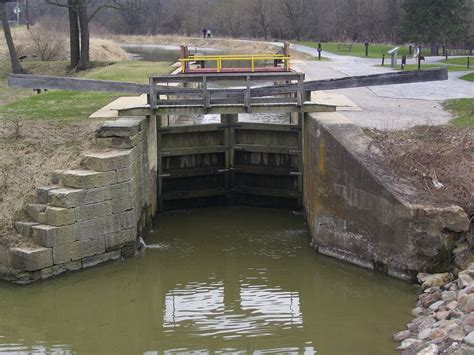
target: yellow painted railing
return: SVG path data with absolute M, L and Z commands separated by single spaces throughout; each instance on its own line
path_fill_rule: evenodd
M 252 55 L 192 55 L 187 57 L 179 59 L 180 64 L 181 62 L 182 73 L 186 73 L 188 65 L 187 64 L 191 62 L 198 62 L 211 61 L 216 62 L 216 68 L 218 73 L 222 72 L 223 68 L 223 63 L 227 61 L 249 61 L 251 64 L 251 72 L 255 72 L 256 65 L 255 65 L 257 61 L 265 61 L 269 60 L 273 61 L 278 60 L 284 62 L 286 71 L 290 71 L 290 64 L 291 56 L 287 56 L 283 54 L 256 54 Z

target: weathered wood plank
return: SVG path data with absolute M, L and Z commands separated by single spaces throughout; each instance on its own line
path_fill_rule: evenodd
M 278 131 L 298 131 L 302 129 L 297 125 L 287 124 L 262 123 L 244 122 L 243 122 L 239 122 L 233 126 L 237 129 L 250 130 Z
M 191 177 L 211 175 L 219 175 L 224 174 L 226 169 L 222 168 L 223 169 L 215 168 L 196 168 L 194 169 L 187 169 L 168 171 L 163 173 L 162 178 L 166 180 L 167 179 L 179 178 L 186 177 Z
M 171 126 L 167 126 L 159 129 L 158 131 L 163 134 L 185 133 L 202 132 L 224 130 L 227 126 L 220 123 L 216 124 L 207 124 L 191 125 Z
M 221 153 L 225 152 L 227 148 L 225 146 L 218 145 L 214 146 L 191 147 L 175 148 L 162 148 L 160 153 L 162 157 L 172 156 L 189 155 L 201 154 L 214 153 Z
M 245 81 L 246 76 L 250 76 L 250 80 L 255 81 L 275 81 L 298 80 L 302 74 L 293 72 L 282 72 L 278 73 L 217 73 L 195 74 L 162 75 L 153 77 L 154 83 L 175 82 L 201 82 L 203 77 L 206 76 L 209 81 L 236 81 L 241 80 Z
M 298 198 L 302 195 L 299 192 L 295 191 L 277 189 L 265 188 L 257 188 L 251 187 L 235 186 L 232 190 L 237 193 L 242 193 L 259 196 L 279 197 L 286 198 Z
M 187 191 L 176 191 L 164 192 L 162 195 L 162 200 L 166 201 L 167 200 L 176 200 L 181 199 L 198 198 L 202 197 L 221 196 L 226 195 L 226 191 L 225 188 L 214 188 L 212 189 L 197 190 Z
M 128 93 L 139 94 L 149 93 L 150 90 L 149 85 L 125 82 L 121 82 L 65 77 L 56 77 L 35 75 L 15 74 L 9 75 L 8 85 L 13 88 L 49 89 L 83 91 L 106 92 Z
M 150 110 L 147 106 L 118 110 L 120 116 L 136 116 L 157 115 L 197 114 L 231 114 L 246 113 L 246 108 L 242 105 L 213 105 L 206 111 L 202 105 L 188 106 L 177 105 L 175 106 L 162 106 L 150 112 Z M 301 108 L 294 104 L 287 105 L 283 104 L 252 104 L 252 113 L 281 113 L 300 112 Z M 334 112 L 337 108 L 334 106 L 317 104 L 313 102 L 305 102 L 303 108 L 303 112 Z
M 448 73 L 446 68 L 438 68 L 440 69 L 410 71 L 369 75 L 365 76 L 357 76 L 344 78 L 305 82 L 304 85 L 304 91 L 334 90 L 347 88 L 364 87 L 386 85 L 403 84 L 419 82 L 440 81 L 448 79 Z
M 240 173 L 258 175 L 263 175 L 284 176 L 290 176 L 290 174 L 295 169 L 282 168 L 278 168 L 262 166 L 235 165 L 233 169 L 236 173 Z
M 235 151 L 238 151 L 264 153 L 286 154 L 297 155 L 302 153 L 301 147 L 297 147 L 275 146 L 262 145 L 252 144 L 235 144 L 234 147 Z

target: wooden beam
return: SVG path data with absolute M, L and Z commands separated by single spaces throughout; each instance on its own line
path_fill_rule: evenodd
M 13 88 L 49 89 L 83 91 L 106 92 L 128 93 L 139 94 L 149 93 L 150 90 L 149 85 L 125 82 L 121 82 L 97 80 L 65 77 L 56 77 L 35 75 L 15 74 L 9 75 L 8 85 Z
M 202 105 L 185 106 L 183 105 L 172 105 L 170 106 L 161 106 L 151 112 L 149 107 L 145 106 L 118 110 L 120 116 L 136 116 L 159 115 L 199 114 L 233 114 L 246 113 L 246 108 L 242 105 L 213 105 L 206 111 Z M 301 108 L 294 104 L 269 104 L 260 103 L 256 104 L 252 104 L 252 113 L 280 113 L 301 112 Z M 305 102 L 305 103 L 302 109 L 304 113 L 319 112 L 333 112 L 336 110 L 336 106 L 319 104 L 312 102 Z
M 224 146 L 218 145 L 213 146 L 190 147 L 176 148 L 170 148 L 162 147 L 160 154 L 161 154 L 161 157 L 175 156 L 188 155 L 204 154 L 213 153 L 224 153 L 228 149 Z
M 364 87 L 386 85 L 403 84 L 421 82 L 437 81 L 448 80 L 448 73 L 447 68 L 438 68 L 440 69 L 410 71 L 389 73 L 378 74 L 362 76 L 358 76 L 335 79 L 312 81 L 304 83 L 304 91 L 334 90 L 347 88 Z
M 234 148 L 236 152 L 248 152 L 265 153 L 286 154 L 297 155 L 302 153 L 301 147 L 276 146 L 250 144 L 234 144 Z
M 265 188 L 249 187 L 239 186 L 235 186 L 233 189 L 234 192 L 247 194 L 259 196 L 280 197 L 285 198 L 298 198 L 302 195 L 296 191 L 277 189 Z
M 196 198 L 205 197 L 218 196 L 222 196 L 226 194 L 225 188 L 214 188 L 212 189 L 195 190 L 187 191 L 177 191 L 163 192 L 162 196 L 162 200 L 166 201 L 167 200 L 174 200 L 183 199 Z

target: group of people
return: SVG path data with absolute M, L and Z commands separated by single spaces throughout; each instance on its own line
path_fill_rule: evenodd
M 209 29 L 204 28 L 202 31 L 203 35 L 203 37 L 204 39 L 209 38 L 213 37 L 212 36 L 212 31 Z

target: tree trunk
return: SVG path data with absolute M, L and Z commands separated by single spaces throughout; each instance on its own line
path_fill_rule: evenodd
M 13 73 L 20 74 L 24 72 L 24 71 L 18 58 L 17 54 L 12 37 L 11 33 L 10 28 L 6 14 L 5 5 L 5 0 L 0 0 L 0 18 L 4 32 L 5 37 L 9 51 Z
M 84 70 L 88 69 L 89 65 L 89 44 L 90 40 L 89 27 L 89 21 L 87 13 L 87 3 L 83 0 L 77 0 L 78 8 L 78 15 L 80 30 L 81 47 L 80 50 L 80 59 L 78 69 L 80 70 Z
M 432 39 L 430 45 L 430 55 L 432 56 L 436 56 L 437 54 L 437 50 L 436 39 Z
M 68 0 L 69 21 L 70 33 L 70 65 L 71 69 L 78 67 L 80 59 L 80 45 L 79 34 L 78 13 L 76 4 L 76 0 Z

